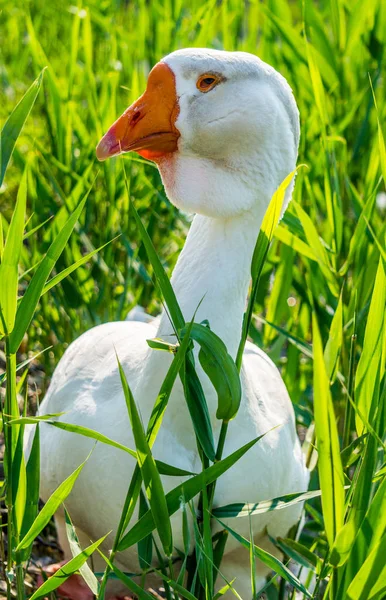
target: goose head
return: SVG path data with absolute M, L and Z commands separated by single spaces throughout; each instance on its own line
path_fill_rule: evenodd
M 144 157 L 157 163 L 168 197 L 173 204 L 186 212 L 221 218 L 229 218 L 254 210 L 264 214 L 272 195 L 285 177 L 295 168 L 299 141 L 299 113 L 291 90 L 287 82 L 277 71 L 254 55 L 242 52 L 231 52 L 203 49 L 185 49 L 170 53 L 150 71 L 146 91 L 111 127 L 98 144 L 96 152 L 100 161 L 122 152 L 135 151 Z M 292 191 L 292 185 L 287 190 L 286 200 L 288 204 Z

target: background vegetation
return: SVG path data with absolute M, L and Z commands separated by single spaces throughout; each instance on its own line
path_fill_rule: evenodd
M 26 514 L 20 492 L 19 427 L 5 424 L 20 415 L 15 392 L 24 394 L 27 409 L 33 412 L 38 396 L 43 395 L 54 367 L 68 344 L 85 330 L 98 323 L 124 318 L 137 303 L 154 315 L 160 311 L 160 297 L 153 281 L 152 261 L 141 242 L 141 233 L 128 208 L 132 200 L 169 275 L 184 241 L 189 221 L 167 201 L 156 168 L 132 156 L 124 158 L 130 192 L 126 195 L 120 160 L 95 163 L 95 147 L 103 132 L 144 89 L 148 70 L 163 56 L 176 48 L 192 46 L 243 50 L 257 54 L 287 77 L 300 108 L 302 130 L 299 161 L 309 166 L 298 173 L 294 199 L 277 229 L 260 277 L 249 335 L 278 363 L 292 399 L 311 467 L 316 467 L 315 430 L 319 445 L 319 466 L 312 472 L 311 489 L 322 489 L 323 496 L 306 502 L 306 525 L 298 542 L 280 542 L 287 555 L 301 564 L 313 597 L 365 599 L 386 597 L 384 557 L 386 548 L 385 468 L 385 265 L 386 155 L 382 133 L 385 129 L 385 70 L 386 4 L 380 0 L 288 2 L 281 0 L 263 2 L 155 0 L 147 2 L 91 1 L 79 5 L 36 0 L 0 4 L 0 118 L 2 125 L 42 69 L 47 70 L 26 98 L 32 107 L 35 91 L 40 91 L 13 152 L 6 174 L 6 150 L 18 126 L 4 127 L 1 140 L 0 241 L 0 301 L 3 313 L 4 352 L 7 356 L 7 380 L 3 375 L 5 439 L 9 449 L 5 467 L 7 478 L 1 492 L 12 510 L 16 539 L 34 519 Z M 51 243 L 59 239 L 64 249 L 53 261 L 55 273 L 69 273 L 51 288 L 37 286 L 17 312 L 15 330 L 12 294 L 17 263 L 19 297 L 31 284 Z M 271 598 L 291 597 L 291 587 L 276 578 L 265 593 Z M 16 553 L 12 561 L 20 598 L 25 556 Z M 16 349 L 18 364 L 40 353 L 16 382 Z M 23 229 L 25 193 L 27 202 L 24 242 L 17 255 Z M 83 212 L 73 212 L 90 188 Z M 9 595 L 14 581 L 3 566 Z M 2 250 L 14 213 L 14 229 Z M 104 246 L 85 261 L 82 257 Z M 5 537 L 0 548 L 5 561 Z M 27 519 L 21 529 L 16 519 Z M 69 268 L 80 260 L 77 270 Z

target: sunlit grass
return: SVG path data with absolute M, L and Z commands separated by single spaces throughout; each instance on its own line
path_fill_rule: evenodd
M 46 373 L 41 392 L 45 391 L 54 367 L 68 343 L 95 324 L 124 318 L 137 303 L 156 315 L 161 307 L 160 289 L 169 308 L 174 304 L 163 270 L 170 274 L 185 238 L 188 222 L 166 199 L 157 170 L 141 159 L 131 157 L 95 164 L 95 146 L 105 129 L 144 88 L 148 69 L 163 56 L 178 47 L 204 46 L 254 52 L 278 69 L 289 81 L 299 105 L 302 129 L 299 162 L 308 166 L 298 171 L 293 201 L 277 228 L 265 262 L 265 239 L 260 240 L 254 300 L 249 307 L 249 335 L 279 366 L 295 407 L 298 423 L 307 438 L 309 464 L 315 466 L 315 436 L 320 457 L 312 473 L 310 489 L 323 491 L 305 501 L 306 524 L 298 540 L 289 539 L 278 541 L 287 556 L 302 566 L 302 580 L 315 598 L 365 600 L 385 597 L 386 583 L 384 560 L 386 540 L 385 495 L 385 359 L 386 355 L 385 210 L 385 68 L 383 60 L 386 31 L 386 12 L 380 0 L 359 0 L 352 7 L 338 0 L 328 3 L 188 2 L 86 2 L 80 7 L 34 0 L 27 5 L 0 3 L 1 150 L 0 207 L 0 291 L 2 344 L 7 357 L 2 424 L 6 444 L 4 498 L 11 509 L 7 537 L 13 541 L 6 584 L 24 598 L 24 569 L 31 543 L 53 506 L 38 514 L 38 433 L 27 466 L 21 452 L 24 422 L 17 401 L 26 389 L 26 377 L 16 364 L 49 347 L 38 359 Z M 209 584 L 217 554 L 208 541 L 208 522 L 195 540 L 206 559 L 206 574 Z M 269 598 L 294 598 L 294 591 L 275 579 L 265 592 Z M 151 472 L 142 472 L 140 461 L 131 490 L 140 499 L 140 482 L 150 480 L 161 467 L 152 463 Z M 138 444 L 145 453 L 151 449 L 148 431 L 138 432 Z M 210 458 L 216 449 L 200 427 L 201 442 Z M 132 541 L 151 534 L 157 523 L 130 536 Z M 175 327 L 181 332 L 184 326 L 175 307 Z M 154 509 L 143 497 L 141 515 Z M 215 476 L 207 478 L 208 503 Z M 182 365 L 178 365 L 166 385 L 171 386 Z M 91 572 L 86 573 L 89 585 L 98 586 Z M 172 500 L 163 501 L 164 520 Z M 148 547 L 143 545 L 142 565 L 146 564 Z M 181 352 L 189 354 L 181 333 Z M 127 176 L 127 190 L 121 164 L 123 159 Z M 129 210 L 129 200 L 135 200 L 135 213 Z M 274 569 L 285 578 L 282 564 Z M 75 557 L 75 569 L 83 565 Z M 269 503 L 259 509 L 272 510 Z

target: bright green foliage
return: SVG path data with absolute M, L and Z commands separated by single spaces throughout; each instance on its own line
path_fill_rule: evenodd
M 134 400 L 125 375 L 118 358 L 119 371 L 126 402 L 128 412 L 136 446 L 138 464 L 141 470 L 142 477 L 151 508 L 152 513 L 166 556 L 171 556 L 173 550 L 172 533 L 166 500 L 160 476 L 150 449 L 137 407 Z
M 11 554 L 6 584 L 8 599 L 15 588 L 19 600 L 25 597 L 23 573 L 33 540 L 72 487 L 75 473 L 38 513 L 39 464 L 39 424 L 27 461 L 22 452 L 24 427 L 33 422 L 20 412 L 17 395 L 24 392 L 32 352 L 46 371 L 45 386 L 66 345 L 95 324 L 124 318 L 137 303 L 156 315 L 165 301 L 176 331 L 175 344 L 150 340 L 154 352 L 166 349 L 175 354 L 146 428 L 135 418 L 136 448 L 131 450 L 96 432 L 60 420 L 60 415 L 50 415 L 45 426 L 59 427 L 116 447 L 144 460 L 135 469 L 99 594 L 101 599 L 110 570 L 142 599 L 151 596 L 114 565 L 116 549 L 147 540 L 142 556 L 158 555 L 152 535 L 162 516 L 143 504 L 140 521 L 131 522 L 139 503 L 141 486 L 166 473 L 187 479 L 163 497 L 161 478 L 155 494 L 161 501 L 166 529 L 170 516 L 182 507 L 185 549 L 195 544 L 198 560 L 189 590 L 186 586 L 187 556 L 177 581 L 169 564 L 159 566 L 169 600 L 176 593 L 185 598 L 210 598 L 215 578 L 223 591 L 238 597 L 231 581 L 222 580 L 221 559 L 229 532 L 219 532 L 210 548 L 209 515 L 190 532 L 187 526 L 188 503 L 198 495 L 200 508 L 219 518 L 243 518 L 306 501 L 306 524 L 298 539 L 277 540 L 278 547 L 302 567 L 308 589 L 311 576 L 316 576 L 315 599 L 380 599 L 385 596 L 385 557 L 386 304 L 385 251 L 386 132 L 385 83 L 386 10 L 383 0 L 261 1 L 214 0 L 127 2 L 116 0 L 54 3 L 41 0 L 13 3 L 0 0 L 0 132 L 0 341 L 6 357 L 6 373 L 0 373 L 0 384 L 6 387 L 1 423 L 4 432 L 6 485 L 0 488 L 8 507 L 7 535 Z M 96 164 L 94 147 L 109 125 L 143 91 L 150 68 L 169 51 L 186 46 L 223 48 L 255 53 L 279 70 L 290 82 L 302 116 L 299 162 L 308 166 L 297 173 L 293 200 L 277 227 L 286 180 L 272 201 L 257 243 L 252 267 L 253 283 L 235 368 L 226 351 L 205 326 L 193 325 L 209 339 L 194 335 L 179 307 L 169 280 L 189 224 L 167 200 L 156 167 L 135 155 Z M 241 497 L 239 503 L 211 510 L 216 478 L 249 448 L 221 461 L 224 442 L 240 399 L 237 375 L 247 334 L 278 364 L 293 401 L 297 420 L 306 436 L 309 464 L 314 465 L 309 492 L 248 504 Z M 190 474 L 151 459 L 151 451 L 176 378 L 181 377 L 202 461 L 202 473 Z M 201 342 L 200 362 L 218 392 L 221 436 L 217 447 L 191 347 Z M 86 573 L 85 561 L 102 540 L 82 551 L 68 516 L 68 532 L 75 558 L 36 595 L 48 595 L 74 569 Z M 276 576 L 266 588 L 267 597 L 277 600 L 294 597 Z M 288 576 L 284 561 L 270 565 L 284 577 Z M 92 573 L 85 576 L 96 591 Z M 165 528 L 163 542 L 172 545 Z M 251 556 L 258 552 L 247 540 Z M 134 418 L 135 398 L 129 400 Z
M 13 151 L 16 141 L 20 134 L 25 122 L 38 95 L 41 86 L 43 75 L 43 71 L 30 87 L 15 108 L 5 123 L 0 133 L 0 187 L 2 185 L 7 167 Z
M 329 381 L 322 351 L 320 335 L 317 320 L 314 313 L 312 323 L 313 328 L 314 372 L 314 406 L 316 441 L 318 453 L 318 466 L 320 482 L 322 493 L 322 504 L 325 527 L 328 541 L 332 545 L 337 534 L 343 526 L 344 516 L 344 482 L 343 469 L 339 449 L 339 440 L 334 411 L 329 386 Z
M 166 497 L 169 515 L 174 514 L 180 507 L 182 496 L 185 502 L 188 502 L 199 493 L 203 486 L 213 482 L 236 463 L 245 453 L 266 434 L 262 434 L 227 457 L 211 466 L 198 475 L 179 485 L 168 493 Z M 150 533 L 155 527 L 155 523 L 151 511 L 148 511 L 123 538 L 119 546 L 119 550 L 124 550 L 138 541 Z
M 218 398 L 218 405 L 216 417 L 227 421 L 231 419 L 236 415 L 239 408 L 241 397 L 241 387 L 239 375 L 234 361 L 228 353 L 225 345 L 219 337 L 207 327 L 201 324 L 193 323 L 191 328 L 190 337 L 200 345 L 200 351 L 198 355 L 201 366 L 210 379 L 217 392 Z
M 88 456 L 85 461 L 72 473 L 68 477 L 65 481 L 60 484 L 47 501 L 43 508 L 33 522 L 27 532 L 17 546 L 16 551 L 21 550 L 29 546 L 32 542 L 47 524 L 60 506 L 70 493 L 87 460 Z
M 31 597 L 30 600 L 35 600 L 42 597 L 56 589 L 70 577 L 83 567 L 89 557 L 93 554 L 100 544 L 104 541 L 107 536 L 107 534 L 77 554 L 68 562 L 55 572 L 55 574 L 47 579 Z
M 2 284 L 0 288 L 0 304 L 3 322 L 0 327 L 0 333 L 10 333 L 13 329 L 15 321 L 18 291 L 18 268 L 23 241 L 24 223 L 26 209 L 27 191 L 27 170 L 25 170 L 19 187 L 15 209 L 13 213 L 2 255 L 0 267 L 0 280 Z M 4 330 L 1 327 L 3 324 Z

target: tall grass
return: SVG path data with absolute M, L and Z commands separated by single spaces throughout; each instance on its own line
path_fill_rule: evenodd
M 2 523 L 0 549 L 7 596 L 27 597 L 24 582 L 34 541 L 71 490 L 83 464 L 61 486 L 39 512 L 39 428 L 26 464 L 22 450 L 25 423 L 31 422 L 29 400 L 37 401 L 28 377 L 29 360 L 36 354 L 46 376 L 39 394 L 44 392 L 54 367 L 69 342 L 94 324 L 123 318 L 137 303 L 157 314 L 163 294 L 179 337 L 174 359 L 146 430 L 139 419 L 129 385 L 121 375 L 137 448 L 120 448 L 138 460 L 118 529 L 112 555 L 106 558 L 106 573 L 97 577 L 85 563 L 104 538 L 82 550 L 68 514 L 68 533 L 74 558 L 33 597 L 49 594 L 69 573 L 79 570 L 94 593 L 103 598 L 105 583 L 112 572 L 142 599 L 151 596 L 114 565 L 115 553 L 138 542 L 141 571 L 146 572 L 153 552 L 171 556 L 172 542 L 168 516 L 180 508 L 180 496 L 184 494 L 183 518 L 187 520 L 192 498 L 199 494 L 203 517 L 195 529 L 196 564 L 189 579 L 174 576 L 172 559 L 159 564 L 168 597 L 211 598 L 227 536 L 238 535 L 228 526 L 212 540 L 210 518 L 243 517 L 305 499 L 305 526 L 298 537 L 274 540 L 286 557 L 281 563 L 245 539 L 237 540 L 250 550 L 252 579 L 254 556 L 266 562 L 279 575 L 271 579 L 264 592 L 269 599 L 303 597 L 362 600 L 386 597 L 385 551 L 386 547 L 385 386 L 386 329 L 385 234 L 385 64 L 386 11 L 382 0 L 358 0 L 352 6 L 339 0 L 317 3 L 214 1 L 130 3 L 89 1 L 78 6 L 33 0 L 29 3 L 0 3 L 1 147 L 0 162 L 0 329 L 5 358 L 1 423 L 5 443 L 3 497 L 7 509 L 7 522 Z M 304 432 L 312 476 L 309 494 L 249 506 L 211 507 L 215 480 L 258 440 L 223 459 L 221 446 L 233 411 L 237 409 L 239 356 L 234 365 L 220 341 L 203 328 L 183 322 L 168 279 L 184 240 L 188 223 L 166 199 L 156 168 L 133 156 L 95 166 L 94 147 L 106 128 L 143 89 L 150 66 L 170 51 L 186 46 L 205 46 L 253 52 L 279 70 L 291 83 L 300 109 L 302 125 L 300 161 L 309 167 L 298 172 L 294 198 L 280 224 L 275 227 L 274 202 L 255 250 L 251 296 L 242 337 L 248 334 L 278 363 L 294 404 L 298 425 Z M 202 471 L 165 496 L 160 476 L 172 467 L 153 461 L 151 451 L 172 386 L 177 376 L 182 377 L 187 401 L 194 394 L 192 419 L 202 456 Z M 226 370 L 232 393 L 223 399 L 218 414 L 223 423 L 220 445 L 216 448 L 205 415 L 206 405 L 191 358 L 189 340 L 194 340 Z M 92 437 L 99 443 L 118 444 L 98 433 L 78 427 L 75 433 Z M 141 519 L 126 531 L 137 502 L 140 506 Z M 288 558 L 299 566 L 302 584 L 286 566 Z M 191 544 L 186 531 L 182 574 L 188 568 L 186 553 Z M 162 548 L 152 546 L 152 532 L 157 528 Z

